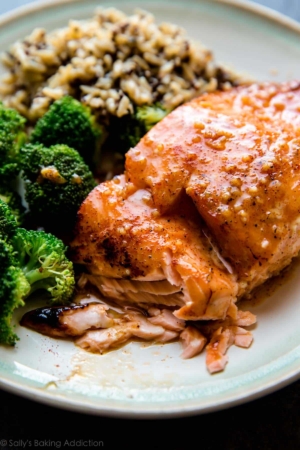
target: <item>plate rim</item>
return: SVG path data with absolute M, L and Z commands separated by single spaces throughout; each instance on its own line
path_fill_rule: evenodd
M 248 11 L 291 29 L 300 34 L 300 23 L 296 20 L 289 17 L 284 14 L 269 7 L 255 3 L 250 0 L 209 0 L 210 2 L 227 5 L 242 10 Z M 8 24 L 11 22 L 35 12 L 66 4 L 77 3 L 81 2 L 83 0 L 34 0 L 33 3 L 28 4 L 17 7 L 0 15 L 0 27 Z M 99 6 L 101 6 L 102 0 L 99 1 Z M 195 0 L 200 3 L 203 0 Z M 146 0 L 141 0 L 142 2 Z
M 38 387 L 30 386 L 21 383 L 17 381 L 6 379 L 0 377 L 0 389 L 4 390 L 13 394 L 45 405 L 75 412 L 115 418 L 148 419 L 175 418 L 193 416 L 231 408 L 242 404 L 247 403 L 279 390 L 292 383 L 300 378 L 300 369 L 287 364 L 288 369 L 280 379 L 279 382 L 275 378 L 269 381 L 260 387 L 253 387 L 250 393 L 241 393 L 237 396 L 228 398 L 223 403 L 221 399 L 214 404 L 211 404 L 200 408 L 198 404 L 190 407 L 181 408 L 175 404 L 168 407 L 161 406 L 158 402 L 155 409 L 148 409 L 141 407 L 135 411 L 117 404 L 116 407 L 93 404 L 89 402 L 81 404 L 80 399 L 73 399 L 69 397 L 64 397 L 58 392 L 54 395 L 49 390 L 48 392 Z M 236 8 L 240 10 L 248 12 L 282 26 L 297 33 L 300 39 L 300 23 L 297 21 L 281 13 L 270 8 L 253 2 L 249 0 L 210 0 L 210 2 L 221 4 Z M 34 13 L 64 5 L 81 2 L 83 0 L 39 0 L 32 3 L 20 6 L 0 15 L 0 28 L 6 26 L 15 21 Z M 296 348 L 287 353 L 288 354 L 300 348 L 298 345 Z M 203 0 L 195 0 L 200 3 Z M 100 0 L 99 5 L 103 2 Z
M 167 407 L 157 404 L 157 408 L 153 409 L 149 409 L 149 404 L 145 407 L 137 407 L 129 409 L 127 404 L 125 408 L 117 404 L 115 408 L 111 406 L 97 405 L 90 403 L 81 403 L 79 399 L 73 399 L 69 397 L 63 397 L 63 393 L 58 392 L 54 395 L 49 391 L 44 390 L 44 388 L 20 385 L 15 381 L 9 380 L 5 381 L 0 378 L 0 388 L 15 395 L 46 405 L 60 409 L 90 415 L 108 417 L 140 420 L 149 419 L 160 419 L 181 418 L 210 413 L 227 409 L 240 405 L 251 402 L 265 396 L 278 391 L 296 381 L 300 378 L 300 369 L 298 368 L 290 368 L 288 372 L 277 382 L 276 378 L 257 388 L 252 388 L 253 392 L 249 394 L 246 392 L 230 398 L 225 401 L 219 400 L 216 403 L 200 408 L 198 404 L 188 407 L 180 408 L 179 404 L 173 404 Z M 138 404 L 134 403 L 135 407 Z

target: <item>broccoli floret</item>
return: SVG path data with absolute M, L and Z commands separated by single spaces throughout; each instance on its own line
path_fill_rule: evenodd
M 145 105 L 137 108 L 135 116 L 137 120 L 144 128 L 145 132 L 149 131 L 152 127 L 164 118 L 168 113 L 168 111 L 160 105 L 158 104 L 151 106 Z
M 16 192 L 12 191 L 10 188 L 6 187 L 1 187 L 0 185 L 0 200 L 1 200 L 6 203 L 9 207 L 16 220 L 18 226 L 22 225 L 22 224 L 24 220 L 25 211 L 25 207 L 23 206 L 22 201 L 20 195 Z
M 66 256 L 66 247 L 63 242 L 52 234 L 41 231 L 31 231 L 18 227 L 16 222 L 7 205 L 0 200 L 0 343 L 13 345 L 17 339 L 12 327 L 11 322 L 13 311 L 20 306 L 24 305 L 25 301 L 34 291 L 41 290 L 47 292 L 53 304 L 63 304 L 69 301 L 74 291 L 75 281 L 73 265 Z
M 25 131 L 25 127 L 26 119 L 19 114 L 16 110 L 5 107 L 0 101 L 0 173 L 1 185 L 8 183 L 17 175 L 19 170 L 18 157 L 20 147 L 26 142 L 27 138 Z
M 28 144 L 20 150 L 21 160 L 22 176 L 25 183 L 25 198 L 29 206 L 30 211 L 37 219 L 40 225 L 48 224 L 49 225 L 70 226 L 75 219 L 78 208 L 89 193 L 96 185 L 94 178 L 89 168 L 84 162 L 82 158 L 76 150 L 72 149 L 65 145 L 57 145 L 47 148 L 40 144 Z
M 15 333 L 11 323 L 14 310 L 19 307 L 24 306 L 24 300 L 30 291 L 30 286 L 25 276 L 20 268 L 16 266 L 16 260 L 14 251 L 12 246 L 4 240 L 0 240 L 0 343 L 3 344 L 14 345 L 19 338 Z
M 18 266 L 22 271 L 30 286 L 29 295 L 40 289 L 48 291 L 50 295 L 52 303 L 65 303 L 71 298 L 75 284 L 73 266 L 72 262 L 68 260 L 65 254 L 67 249 L 63 242 L 52 234 L 39 231 L 27 230 L 23 228 L 18 228 L 11 240 L 11 244 L 15 252 Z
M 66 96 L 54 102 L 50 107 L 49 110 L 37 123 L 31 135 L 30 139 L 32 143 L 40 143 L 47 147 L 58 144 L 64 144 L 77 150 L 81 155 L 87 164 L 91 165 L 96 151 L 97 145 L 102 134 L 100 126 L 96 124 L 95 117 L 91 114 L 90 109 L 82 104 L 77 100 L 70 96 Z
M 7 203 L 0 199 L 0 238 L 1 240 L 5 240 L 9 239 L 14 235 L 16 231 L 18 226 L 15 217 Z
M 133 115 L 127 115 L 115 122 L 113 122 L 112 129 L 115 128 L 114 134 L 117 135 L 121 142 L 122 146 L 121 151 L 126 152 L 130 148 L 136 146 L 141 139 L 153 126 L 164 118 L 169 112 L 169 111 L 159 104 L 156 104 L 152 106 L 146 105 L 138 107 Z

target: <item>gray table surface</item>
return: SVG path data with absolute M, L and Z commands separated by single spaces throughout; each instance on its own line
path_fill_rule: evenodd
M 101 447 L 108 449 L 171 449 L 176 450 L 187 449 L 192 446 L 206 450 L 221 448 L 233 450 L 262 449 L 294 450 L 300 448 L 300 380 L 285 388 L 258 400 L 240 406 L 209 414 L 179 419 L 134 421 L 125 419 L 115 419 L 78 414 L 50 407 L 16 396 L 0 390 L 0 449 L 36 448 Z M 259 0 L 255 2 L 269 7 L 300 21 L 300 0 Z M 0 0 L 0 14 L 22 5 L 31 3 L 35 0 Z

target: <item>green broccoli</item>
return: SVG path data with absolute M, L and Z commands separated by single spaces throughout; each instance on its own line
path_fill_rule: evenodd
M 19 227 L 10 242 L 16 254 L 17 264 L 22 271 L 30 285 L 29 295 L 38 290 L 46 290 L 50 295 L 52 303 L 65 303 L 71 298 L 74 288 L 75 283 L 74 279 L 73 264 L 69 261 L 65 255 L 67 249 L 63 242 L 52 234 L 39 231 L 27 230 Z
M 24 305 L 24 298 L 27 297 L 30 290 L 30 286 L 25 276 L 20 268 L 16 266 L 16 261 L 14 251 L 11 245 L 0 239 L 0 344 L 14 345 L 19 338 L 15 333 L 11 324 L 13 313 L 15 309 Z
M 12 212 L 9 206 L 4 201 L 0 199 L 0 238 L 1 240 L 5 240 L 9 239 L 14 235 L 16 231 L 18 226 L 15 217 Z
M 5 107 L 0 101 L 0 172 L 1 186 L 11 182 L 12 180 L 19 172 L 18 157 L 20 147 L 26 142 L 27 138 L 25 131 L 25 127 L 26 119 L 19 114 L 16 110 Z
M 121 143 L 121 147 L 116 144 L 113 145 L 124 153 L 129 150 L 129 148 L 136 146 L 141 139 L 153 126 L 164 118 L 169 112 L 169 111 L 159 104 L 152 105 L 154 106 L 146 105 L 138 107 L 133 115 L 127 115 L 120 119 L 112 121 L 111 129 L 112 129 L 111 133 L 119 139 Z
M 102 133 L 100 126 L 96 124 L 95 118 L 91 113 L 89 108 L 70 96 L 66 96 L 54 102 L 51 106 L 49 110 L 37 123 L 31 135 L 30 139 L 32 143 L 40 143 L 47 147 L 58 144 L 64 144 L 78 151 L 88 165 L 92 164 L 96 151 L 98 143 L 101 137 Z
M 137 120 L 144 128 L 145 132 L 148 132 L 151 128 L 165 117 L 168 113 L 168 111 L 159 104 L 155 104 L 157 105 L 150 106 L 146 105 L 139 107 L 137 107 L 137 110 L 135 116 Z
M 0 200 L 4 201 L 9 207 L 17 222 L 18 227 L 19 226 L 23 224 L 25 213 L 25 208 L 22 203 L 22 200 L 20 196 L 17 192 L 14 192 L 11 188 L 7 187 L 0 186 Z
M 66 258 L 66 247 L 62 241 L 51 234 L 40 231 L 27 230 L 18 226 L 7 204 L 0 200 L 0 343 L 14 345 L 18 338 L 15 334 L 11 325 L 12 316 L 15 309 L 25 304 L 25 300 L 35 291 L 40 290 L 47 292 L 53 304 L 64 304 L 70 300 L 74 290 L 75 282 L 73 263 Z
M 70 226 L 75 219 L 78 208 L 89 193 L 96 185 L 94 178 L 89 168 L 84 162 L 82 158 L 77 151 L 65 145 L 57 145 L 47 148 L 40 144 L 28 144 L 20 150 L 22 174 L 25 184 L 25 198 L 29 206 L 31 214 L 37 218 L 37 222 L 41 225 L 47 224 L 55 227 Z

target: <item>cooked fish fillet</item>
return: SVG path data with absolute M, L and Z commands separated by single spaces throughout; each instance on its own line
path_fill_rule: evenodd
M 300 83 L 293 82 L 281 84 L 264 83 L 204 95 L 178 108 L 152 129 L 137 146 L 129 151 L 126 158 L 126 180 L 137 187 L 151 192 L 154 206 L 163 214 L 176 210 L 178 201 L 184 192 L 192 199 L 210 232 L 213 236 L 223 257 L 230 263 L 238 277 L 240 294 L 248 292 L 287 265 L 300 250 L 300 176 L 299 163 L 300 141 Z
M 107 328 L 112 327 L 114 324 L 113 318 L 109 316 L 108 307 L 101 304 L 97 304 L 89 303 L 91 304 L 68 306 L 57 306 L 40 308 L 27 312 L 22 318 L 20 324 L 23 326 L 34 329 L 39 332 L 53 337 L 63 337 L 80 336 L 90 329 Z
M 142 281 L 118 279 L 109 278 L 97 275 L 87 274 L 86 278 L 91 284 L 95 285 L 103 296 L 111 298 L 115 300 L 123 302 L 127 300 L 133 303 L 142 304 L 147 304 L 152 303 L 161 304 L 172 307 L 175 306 L 182 306 L 184 302 L 180 286 L 173 286 L 166 280 L 152 282 L 150 281 Z
M 241 296 L 283 269 L 300 250 L 300 83 L 292 82 L 283 84 L 263 83 L 204 95 L 176 109 L 147 133 L 137 146 L 127 153 L 125 174 L 98 186 L 91 192 L 79 210 L 75 238 L 71 244 L 72 260 L 87 268 L 86 278 L 97 287 L 104 296 L 113 298 L 120 304 L 145 305 L 150 323 L 161 325 L 165 332 L 159 335 L 161 343 L 179 334 L 185 349 L 182 356 L 187 357 L 199 353 L 207 341 L 207 367 L 210 372 L 222 371 L 227 361 L 226 351 L 231 344 L 247 348 L 252 342 L 252 334 L 242 328 L 255 324 L 256 318 L 252 313 L 238 311 L 235 303 Z M 170 318 L 171 311 L 181 321 L 200 321 L 193 327 L 187 323 L 183 329 L 170 329 L 164 325 Z M 109 333 L 105 331 L 99 335 L 92 332 L 82 345 L 98 346 Z M 167 308 L 163 314 L 163 304 Z
M 135 148 L 127 153 L 125 175 L 97 187 L 88 197 L 79 211 L 76 237 L 72 245 L 74 261 L 85 264 L 92 275 L 122 280 L 118 287 L 108 288 L 109 283 L 99 279 L 102 290 L 107 295 L 139 302 L 139 291 L 146 302 L 161 303 L 162 295 L 149 293 L 140 286 L 136 289 L 124 287 L 124 279 L 152 282 L 158 287 L 157 282 L 165 280 L 179 292 L 163 293 L 177 304 L 181 291 L 185 305 L 175 314 L 185 319 L 223 318 L 229 304 L 287 266 L 300 249 L 300 200 L 299 189 L 300 177 L 298 152 L 300 148 L 300 88 L 298 83 L 273 84 L 265 83 L 204 95 L 176 109 L 150 131 Z
M 104 294 L 115 299 L 130 302 L 179 306 L 174 314 L 180 319 L 195 320 L 224 319 L 231 303 L 235 301 L 238 289 L 235 275 L 231 274 L 218 257 L 208 238 L 203 233 L 201 219 L 192 201 L 187 197 L 178 203 L 178 211 L 160 216 L 156 210 L 149 192 L 127 183 L 124 176 L 120 176 L 95 188 L 82 205 L 79 212 L 75 238 L 71 245 L 72 260 L 77 263 L 84 264 L 92 275 L 88 278 Z

